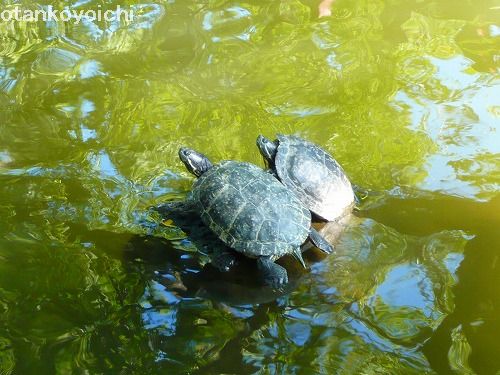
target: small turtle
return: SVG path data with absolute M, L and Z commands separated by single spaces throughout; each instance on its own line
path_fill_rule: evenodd
M 273 262 L 286 254 L 293 255 L 305 267 L 301 254 L 300 246 L 309 238 L 314 245 L 329 254 L 334 250 L 311 226 L 311 214 L 292 193 L 272 176 L 257 166 L 244 162 L 224 161 L 214 166 L 205 155 L 184 147 L 179 150 L 179 156 L 188 170 L 198 178 L 184 204 L 184 210 L 193 210 L 199 214 L 202 220 L 227 246 L 248 257 L 257 259 L 258 267 L 266 284 L 277 287 L 288 282 L 287 270 Z M 231 264 L 226 258 L 226 264 Z
M 350 182 L 342 168 L 332 156 L 318 146 L 295 136 L 277 135 L 277 140 L 272 141 L 259 134 L 257 141 L 257 145 L 261 153 L 272 172 L 286 187 L 290 189 L 309 210 L 320 218 L 329 221 L 337 220 L 352 210 L 356 199 Z

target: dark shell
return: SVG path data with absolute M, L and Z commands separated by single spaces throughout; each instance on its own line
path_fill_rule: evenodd
M 278 135 L 279 144 L 275 162 L 277 175 L 285 186 L 291 190 L 308 209 L 324 219 L 331 221 L 343 216 L 352 209 L 355 199 L 354 193 L 350 182 L 342 168 L 332 156 L 316 145 L 294 136 Z
M 196 205 L 203 222 L 229 246 L 250 257 L 263 256 L 269 256 L 278 257 L 291 252 L 305 241 L 309 232 L 311 220 L 310 213 L 293 194 L 273 177 L 258 167 L 248 163 L 232 161 L 225 161 L 213 167 L 201 176 L 194 185 L 191 198 Z

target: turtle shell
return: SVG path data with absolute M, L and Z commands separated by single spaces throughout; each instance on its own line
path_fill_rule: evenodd
M 294 136 L 278 135 L 279 145 L 275 161 L 276 173 L 284 185 L 291 190 L 308 209 L 320 217 L 329 221 L 335 220 L 343 216 L 352 209 L 355 201 L 354 193 L 350 182 L 342 168 L 332 156 L 316 145 Z
M 248 163 L 232 161 L 225 161 L 211 168 L 206 172 L 195 182 L 191 197 L 204 223 L 227 245 L 249 257 L 270 256 L 277 258 L 291 252 L 302 244 L 308 236 L 311 222 L 311 214 L 294 195 L 273 177 L 258 167 Z

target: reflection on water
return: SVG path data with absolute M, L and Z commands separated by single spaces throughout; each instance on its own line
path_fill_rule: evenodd
M 86 10 L 101 6 L 103 10 L 131 6 L 136 16 L 132 21 L 0 22 L 0 308 L 0 368 L 2 373 L 202 372 L 225 373 L 270 372 L 409 373 L 462 371 L 493 374 L 500 370 L 497 317 L 500 306 L 498 261 L 500 109 L 498 7 L 492 0 L 458 3 L 448 1 L 334 2 L 329 15 L 320 10 L 320 0 L 258 2 L 218 1 L 178 1 L 135 3 L 60 2 L 53 7 Z M 184 197 L 192 182 L 177 157 L 178 146 L 187 145 L 201 150 L 214 160 L 239 159 L 263 165 L 254 141 L 258 133 L 273 136 L 275 132 L 299 134 L 327 148 L 339 161 L 355 183 L 370 192 L 356 216 L 340 226 L 326 225 L 320 230 L 336 244 L 337 254 L 326 258 L 310 249 L 306 254 L 311 270 L 305 273 L 284 258 L 293 282 L 281 293 L 258 286 L 253 262 L 242 260 L 235 271 L 222 274 L 209 265 L 211 241 L 200 226 L 187 235 L 173 222 L 163 221 L 148 208 L 159 203 Z
M 176 268 L 173 263 L 165 263 L 161 270 L 155 269 L 142 298 L 144 326 L 166 338 L 154 349 L 171 360 L 176 360 L 180 369 L 187 370 L 210 362 L 211 368 L 223 369 L 241 365 L 234 357 L 227 357 L 223 353 L 234 351 L 236 342 L 243 350 L 237 357 L 253 371 L 263 367 L 271 369 L 277 366 L 286 373 L 298 367 L 310 371 L 324 371 L 346 366 L 347 370 L 388 366 L 395 371 L 408 371 L 417 373 L 428 368 L 430 364 L 418 349 L 453 309 L 453 295 L 450 290 L 456 282 L 456 271 L 463 258 L 463 249 L 468 237 L 460 231 L 447 231 L 420 238 L 403 235 L 370 219 L 352 219 L 337 244 L 337 255 L 311 265 L 312 273 L 294 277 L 285 294 L 254 286 L 252 282 L 241 278 L 241 274 L 256 278 L 255 270 L 241 268 L 239 280 L 234 276 L 216 274 L 209 265 L 201 269 L 193 265 Z M 306 253 L 311 259 L 318 255 Z M 321 233 L 329 234 L 326 226 Z M 276 353 L 283 353 L 283 357 L 276 357 Z
M 500 202 L 498 197 L 487 203 L 481 203 L 445 196 L 433 196 L 425 198 L 394 199 L 386 206 L 376 207 L 366 213 L 372 217 L 383 218 L 392 226 L 400 230 L 417 235 L 422 235 L 448 228 L 460 227 L 471 233 L 475 233 L 474 237 L 466 244 L 464 260 L 457 272 L 459 282 L 453 290 L 456 302 L 453 312 L 446 318 L 423 348 L 424 352 L 434 368 L 442 372 L 448 372 L 448 361 L 452 367 L 468 362 L 480 373 L 492 373 L 500 367 L 498 356 L 495 355 L 497 348 L 493 342 L 499 329 L 497 315 L 500 304 L 499 277 L 498 248 L 499 240 L 498 227 L 500 218 L 498 211 Z M 469 353 L 461 349 L 468 347 L 472 343 L 475 349 Z M 411 225 L 410 217 L 420 223 L 418 227 Z

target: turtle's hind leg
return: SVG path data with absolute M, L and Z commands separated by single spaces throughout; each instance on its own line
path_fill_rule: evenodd
M 270 257 L 258 257 L 257 262 L 258 268 L 262 275 L 264 282 L 268 285 L 274 288 L 279 288 L 284 285 L 288 283 L 288 279 L 287 272 L 285 268 L 273 262 Z
M 309 234 L 309 238 L 313 245 L 317 247 L 319 249 L 328 254 L 331 254 L 334 250 L 332 245 L 318 232 L 313 228 L 311 226 Z

